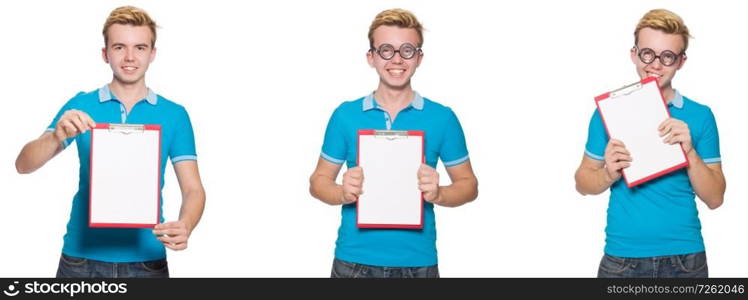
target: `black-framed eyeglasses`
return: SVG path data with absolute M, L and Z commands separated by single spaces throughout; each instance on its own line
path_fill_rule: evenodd
M 403 43 L 397 51 L 394 46 L 390 44 L 383 44 L 378 47 L 380 48 L 371 48 L 370 51 L 375 52 L 384 60 L 389 60 L 393 58 L 395 54 L 399 54 L 403 59 L 410 59 L 423 50 L 409 43 Z
M 637 52 L 637 55 L 643 63 L 647 64 L 651 64 L 655 59 L 659 59 L 661 64 L 665 66 L 671 66 L 676 63 L 681 56 L 685 55 L 685 51 L 677 54 L 669 50 L 663 50 L 658 56 L 653 49 L 647 48 L 639 49 L 638 46 L 634 46 Z

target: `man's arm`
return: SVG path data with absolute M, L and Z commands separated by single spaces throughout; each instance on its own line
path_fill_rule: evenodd
M 31 173 L 38 169 L 51 159 L 57 154 L 63 150 L 62 142 L 66 139 L 74 137 L 89 130 L 95 126 L 94 121 L 84 112 L 72 109 L 65 112 L 60 118 L 55 127 L 54 131 L 46 132 L 36 139 L 26 144 L 18 155 L 15 164 L 18 173 L 25 174 Z
M 15 164 L 17 172 L 21 174 L 28 174 L 34 172 L 63 150 L 61 142 L 56 139 L 54 133 L 50 131 L 43 134 L 38 138 L 29 142 L 23 147 L 16 160 Z
M 453 184 L 446 186 L 438 186 L 439 182 L 439 176 L 436 170 L 427 165 L 422 164 L 418 172 L 419 184 L 419 188 L 424 194 L 424 200 L 436 204 L 447 207 L 457 207 L 476 199 L 478 195 L 478 182 L 471 165 L 470 160 L 458 165 L 446 168 L 447 172 Z
M 180 211 L 179 220 L 156 225 L 153 232 L 166 247 L 175 250 L 183 250 L 187 248 L 190 235 L 199 222 L 204 209 L 206 199 L 205 192 L 202 185 L 196 161 L 181 161 L 174 164 L 175 172 L 179 183 L 182 196 L 182 205 Z
M 689 164 L 687 171 L 691 184 L 695 192 L 702 201 L 711 209 L 715 209 L 722 205 L 726 186 L 725 179 L 721 169 L 721 163 L 718 163 L 706 165 L 698 154 L 693 145 L 689 127 L 686 122 L 673 118 L 669 118 L 661 123 L 659 129 L 661 137 L 664 137 L 664 142 L 671 144 L 680 143 L 689 160 Z
M 581 163 L 575 174 L 576 190 L 583 195 L 596 195 L 601 193 L 608 189 L 612 185 L 613 181 L 607 176 L 604 161 L 600 161 L 590 158 L 584 155 Z
M 697 196 L 711 209 L 715 209 L 722 205 L 724 200 L 724 195 L 726 188 L 726 182 L 721 167 L 721 163 L 705 164 L 694 149 L 688 153 L 688 158 L 690 163 L 687 171 L 689 179 Z
M 335 184 L 335 180 L 342 166 L 330 162 L 320 157 L 316 168 L 310 178 L 310 194 L 314 197 L 330 205 L 335 205 L 348 204 L 357 201 L 359 195 L 363 194 L 362 187 L 364 177 L 362 167 L 356 167 L 350 168 L 343 174 L 343 185 Z
M 623 142 L 615 139 L 610 139 L 607 144 L 604 154 L 604 161 L 596 160 L 584 155 L 579 167 L 575 174 L 576 188 L 579 193 L 583 195 L 591 194 L 596 195 L 605 191 L 622 176 L 621 170 L 629 166 L 632 159 Z

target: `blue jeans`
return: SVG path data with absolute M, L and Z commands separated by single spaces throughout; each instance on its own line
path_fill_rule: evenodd
M 384 267 L 367 265 L 354 263 L 340 260 L 336 258 L 333 263 L 331 275 L 331 278 L 439 278 L 438 265 L 422 267 Z
M 74 257 L 62 254 L 60 259 L 56 277 L 59 278 L 169 278 L 168 265 L 166 259 L 142 262 L 122 263 L 113 263 Z
M 689 254 L 666 256 L 639 258 L 626 258 L 613 256 L 605 254 L 601 260 L 598 272 L 598 278 L 708 278 L 708 268 L 705 252 L 698 252 Z

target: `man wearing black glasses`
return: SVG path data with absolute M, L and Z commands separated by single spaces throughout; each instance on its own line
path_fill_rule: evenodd
M 598 277 L 709 277 L 705 250 L 694 193 L 712 210 L 722 205 L 726 184 L 721 168 L 718 132 L 714 116 L 709 108 L 686 97 L 672 87 L 673 78 L 687 60 L 686 51 L 690 35 L 687 27 L 679 16 L 667 10 L 657 9 L 649 12 L 640 20 L 635 32 L 635 40 L 630 55 L 640 78 L 656 77 L 663 96 L 667 102 L 671 118 L 664 120 L 657 129 L 664 143 L 681 145 L 689 161 L 688 167 L 635 187 L 629 189 L 621 179 L 621 170 L 627 167 L 637 157 L 631 157 L 623 141 L 608 138 L 599 114 L 596 110 L 590 122 L 585 154 L 575 176 L 577 190 L 582 194 L 599 194 L 611 188 L 607 220 L 605 253 L 599 266 Z
M 438 277 L 434 204 L 450 207 L 459 206 L 477 198 L 477 180 L 472 170 L 463 132 L 457 117 L 451 109 L 421 96 L 412 89 L 410 80 L 424 57 L 421 48 L 423 43 L 422 26 L 412 13 L 398 8 L 379 13 L 369 28 L 369 50 L 366 55 L 368 63 L 380 75 L 377 90 L 364 97 L 341 104 L 333 113 L 328 124 L 320 157 L 316 168 L 310 179 L 310 192 L 316 198 L 330 205 L 342 205 L 342 220 L 337 241 L 331 277 Z M 414 176 L 418 177 L 418 187 L 423 194 L 423 229 L 359 229 L 356 225 L 356 201 L 361 193 L 366 171 L 357 166 L 357 133 L 359 129 L 423 130 L 425 135 L 425 162 Z M 440 158 L 453 184 L 439 187 L 439 175 L 435 169 Z M 342 185 L 337 185 L 335 181 L 343 163 L 347 163 L 348 170 L 343 175 Z

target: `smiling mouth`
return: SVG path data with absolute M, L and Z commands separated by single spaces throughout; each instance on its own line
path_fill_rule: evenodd
M 662 76 L 663 75 L 654 73 L 648 72 L 647 71 L 647 76 L 650 77 L 654 77 L 658 78 L 658 79 L 662 77 Z
M 398 76 L 402 75 L 405 71 L 406 70 L 400 69 L 388 69 L 387 72 L 394 76 Z
M 130 66 L 129 66 L 122 67 L 123 70 L 128 71 L 134 71 L 138 69 L 137 67 Z

